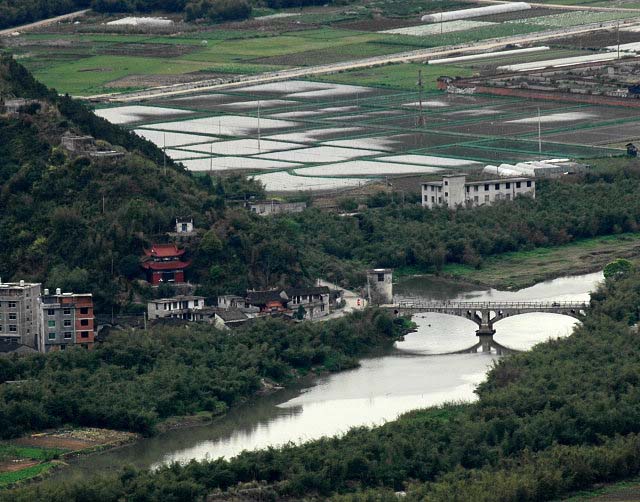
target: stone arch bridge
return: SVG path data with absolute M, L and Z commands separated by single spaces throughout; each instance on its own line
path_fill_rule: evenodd
M 431 312 L 445 314 L 464 318 L 475 322 L 479 328 L 476 332 L 479 341 L 473 346 L 459 353 L 470 353 L 477 352 L 479 348 L 484 352 L 490 352 L 493 347 L 498 354 L 518 352 L 501 345 L 493 339 L 495 323 L 506 318 L 529 313 L 550 313 L 568 316 L 582 321 L 587 314 L 588 306 L 587 302 L 562 302 L 558 301 L 538 302 L 532 301 L 512 302 L 431 302 L 422 300 L 404 299 L 390 307 L 396 316 L 417 314 Z

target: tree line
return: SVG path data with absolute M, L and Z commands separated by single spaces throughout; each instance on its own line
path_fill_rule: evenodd
M 284 385 L 311 371 L 336 371 L 357 366 L 357 358 L 373 348 L 388 346 L 403 333 L 404 324 L 381 311 L 357 312 L 344 319 L 319 323 L 294 323 L 271 319 L 258 321 L 229 333 L 207 325 L 192 325 L 188 327 L 156 327 L 147 332 L 115 332 L 91 351 L 79 349 L 12 359 L 0 358 L 0 438 L 16 437 L 30 431 L 70 424 L 81 426 L 104 427 L 153 434 L 158 423 L 167 417 L 188 415 L 203 411 L 219 414 L 260 391 L 262 378 Z M 2 385 L 8 380 L 21 382 L 13 385 Z
M 221 490 L 229 499 L 264 500 L 323 500 L 345 501 L 397 500 L 396 491 L 405 491 L 407 501 L 448 502 L 527 502 L 555 500 L 598 483 L 616 481 L 640 474 L 640 378 L 636 369 L 640 363 L 640 346 L 636 333 L 629 328 L 640 319 L 640 274 L 634 270 L 612 276 L 592 296 L 589 315 L 570 337 L 539 344 L 529 352 L 500 359 L 477 390 L 478 402 L 413 411 L 378 428 L 356 427 L 340 437 L 325 438 L 298 445 L 242 453 L 231 460 L 216 459 L 165 466 L 153 471 L 126 469 L 119 474 L 67 483 L 50 483 L 37 488 L 27 488 L 0 495 L 0 500 L 24 501 L 101 500 L 204 500 L 206 495 Z

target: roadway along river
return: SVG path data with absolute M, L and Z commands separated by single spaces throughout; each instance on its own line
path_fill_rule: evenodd
M 391 351 L 381 356 L 364 360 L 360 368 L 320 378 L 311 387 L 286 390 L 257 400 L 234 410 L 221 420 L 209 426 L 179 430 L 141 441 L 131 446 L 82 459 L 69 468 L 59 472 L 55 477 L 68 478 L 102 470 L 118 469 L 125 464 L 148 467 L 174 461 L 234 456 L 243 450 L 306 440 L 344 432 L 351 426 L 380 424 L 410 410 L 451 401 L 474 400 L 473 389 L 484 377 L 495 356 L 484 354 L 442 355 L 437 354 L 463 349 L 476 343 L 475 324 L 465 319 L 437 314 L 423 314 L 415 317 L 420 329 L 409 335 Z M 601 273 L 552 280 L 517 292 L 504 292 L 480 289 L 431 278 L 411 278 L 403 280 L 396 288 L 396 294 L 435 300 L 499 301 L 532 300 L 588 300 L 588 294 L 602 278 Z M 528 314 L 506 319 L 496 324 L 496 340 L 503 345 L 522 350 L 548 338 L 569 335 L 576 320 L 552 314 Z

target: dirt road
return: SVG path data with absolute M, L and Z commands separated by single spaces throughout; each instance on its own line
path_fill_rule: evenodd
M 297 68 L 230 79 L 218 79 L 156 87 L 143 91 L 115 94 L 105 94 L 89 96 L 75 96 L 82 99 L 109 102 L 133 102 L 148 99 L 166 97 L 206 91 L 221 90 L 241 86 L 254 85 L 334 73 L 349 70 L 368 68 L 390 64 L 417 61 L 425 61 L 451 55 L 461 55 L 467 53 L 479 53 L 502 49 L 508 44 L 530 44 L 567 36 L 588 33 L 618 26 L 618 20 L 574 27 L 549 30 L 542 32 L 491 39 L 478 43 L 472 43 L 436 48 L 418 50 L 339 63 Z M 630 18 L 623 21 L 621 25 L 631 25 L 640 23 L 640 9 L 637 18 Z
M 78 11 L 55 17 L 20 26 L 9 28 L 4 30 L 0 30 L 0 36 L 10 36 L 12 33 L 28 31 L 35 28 L 43 27 L 49 25 L 83 16 L 86 13 L 91 9 L 86 9 L 84 10 Z

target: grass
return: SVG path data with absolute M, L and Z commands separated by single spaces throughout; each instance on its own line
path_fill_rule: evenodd
M 43 448 L 19 446 L 7 443 L 3 444 L 0 444 L 0 459 L 5 458 L 22 459 L 41 460 L 48 461 L 56 458 L 65 453 L 67 450 L 56 448 Z
M 602 269 L 608 263 L 617 258 L 627 258 L 640 264 L 640 234 L 622 234 L 582 240 L 565 245 L 504 254 L 484 260 L 479 270 L 469 266 L 454 264 L 446 265 L 443 270 L 444 273 L 461 279 L 494 287 L 500 289 L 520 289 L 542 281 L 565 275 L 573 275 L 587 273 Z
M 578 492 L 568 498 L 562 499 L 565 502 L 576 502 L 587 501 L 596 502 L 617 501 L 619 502 L 640 500 L 640 478 L 637 477 L 633 479 L 597 488 L 591 490 Z
M 436 90 L 436 79 L 442 75 L 467 77 L 473 74 L 472 69 L 448 65 L 440 65 L 432 66 L 415 63 L 406 63 L 404 64 L 396 64 L 370 68 L 353 70 L 345 72 L 323 76 L 314 77 L 314 80 L 337 83 L 381 87 L 393 89 L 417 91 L 416 85 L 419 71 L 421 70 L 426 91 Z
M 30 479 L 43 474 L 55 467 L 56 463 L 54 462 L 45 462 L 17 471 L 0 473 L 0 488 L 2 488 L 24 480 Z

